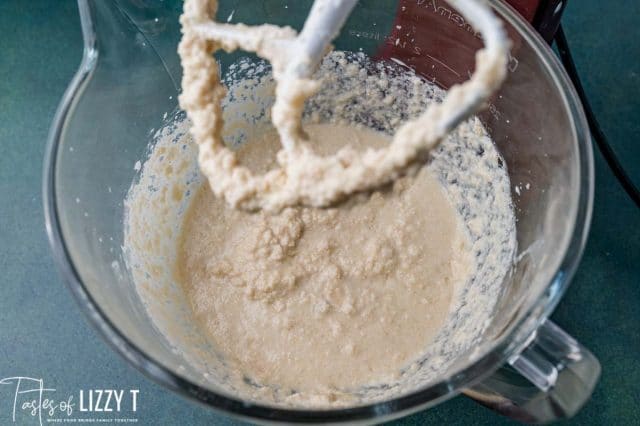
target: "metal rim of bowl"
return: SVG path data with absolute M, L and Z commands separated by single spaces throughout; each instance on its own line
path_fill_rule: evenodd
M 489 376 L 507 360 L 551 313 L 567 288 L 581 258 L 590 226 L 593 202 L 594 182 L 594 169 L 590 135 L 584 113 L 573 87 L 558 60 L 543 39 L 508 5 L 499 0 L 490 0 L 491 5 L 501 18 L 507 21 L 539 55 L 562 96 L 565 108 L 573 121 L 573 132 L 578 145 L 580 174 L 578 194 L 572 226 L 573 230 L 562 260 L 544 292 L 493 346 L 476 360 L 460 368 L 450 378 L 436 382 L 426 387 L 389 400 L 355 407 L 323 410 L 289 409 L 253 403 L 217 393 L 191 382 L 165 367 L 144 352 L 115 326 L 94 300 L 77 273 L 64 240 L 59 222 L 55 189 L 56 155 L 68 116 L 85 83 L 89 81 L 98 56 L 88 0 L 78 0 L 84 40 L 83 59 L 59 105 L 50 130 L 45 153 L 43 179 L 43 197 L 46 231 L 58 268 L 79 305 L 92 324 L 113 349 L 150 379 L 179 394 L 214 409 L 236 417 L 262 422 L 320 423 L 382 421 L 400 417 L 435 405 L 460 393 L 464 388 Z

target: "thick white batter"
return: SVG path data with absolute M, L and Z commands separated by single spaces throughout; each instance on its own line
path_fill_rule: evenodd
M 181 20 L 183 35 L 179 48 L 184 73 L 180 103 L 192 122 L 191 133 L 199 147 L 198 163 L 214 194 L 201 188 L 185 217 L 177 255 L 176 276 L 183 286 L 196 316 L 228 363 L 257 385 L 320 395 L 324 392 L 356 390 L 365 385 L 390 382 L 399 377 L 402 368 L 419 359 L 450 313 L 450 306 L 474 270 L 469 241 L 456 210 L 443 193 L 437 179 L 424 169 L 416 175 L 400 178 L 403 172 L 437 145 L 458 124 L 475 111 L 504 78 L 507 46 L 497 20 L 480 6 L 460 1 L 472 14 L 473 25 L 496 21 L 485 37 L 488 46 L 478 55 L 477 71 L 467 84 L 452 88 L 449 95 L 416 118 L 400 125 L 393 138 L 357 128 L 324 124 L 301 128 L 306 100 L 320 90 L 320 81 L 287 73 L 287 66 L 295 54 L 295 30 L 266 25 L 256 27 L 221 25 L 210 21 L 217 11 L 217 0 L 187 0 Z M 220 81 L 218 65 L 212 55 L 218 49 L 230 51 L 240 48 L 254 52 L 270 61 L 276 85 L 271 119 L 277 131 L 249 142 L 240 156 L 223 143 L 223 99 L 227 93 Z M 338 208 L 319 210 L 354 193 L 392 182 L 392 188 L 364 196 Z M 252 215 L 231 207 L 264 210 Z M 383 102 L 389 108 L 396 100 L 390 93 Z M 363 96 L 361 88 L 345 96 Z
M 208 186 L 197 165 L 198 147 L 186 132 L 191 124 L 180 115 L 158 133 L 139 176 L 126 199 L 125 255 L 142 301 L 160 333 L 183 360 L 180 371 L 195 380 L 244 400 L 301 408 L 343 406 L 383 400 L 414 390 L 448 374 L 450 366 L 474 354 L 490 319 L 515 250 L 515 233 L 508 178 L 504 164 L 481 123 L 476 118 L 465 122 L 434 151 L 428 164 L 413 178 L 405 178 L 384 191 L 352 200 L 331 210 L 285 209 L 275 215 L 235 211 L 209 193 Z M 393 63 L 373 63 L 363 54 L 334 52 L 325 59 L 319 72 L 325 85 L 305 106 L 306 129 L 313 135 L 310 143 L 319 155 L 331 155 L 339 145 L 383 147 L 403 122 L 419 115 L 427 106 L 442 99 L 443 91 Z M 270 69 L 262 63 L 242 60 L 227 69 L 224 80 L 229 92 L 223 104 L 226 124 L 223 138 L 230 150 L 245 142 L 249 143 L 238 151 L 238 164 L 259 175 L 272 166 L 279 146 L 269 123 L 274 90 Z M 379 129 L 383 135 L 362 129 Z
M 185 217 L 177 258 L 177 273 L 199 322 L 232 366 L 257 383 L 331 398 L 331 391 L 357 389 L 365 385 L 390 382 L 423 353 L 450 313 L 451 300 L 468 279 L 472 268 L 468 241 L 459 218 L 436 179 L 424 168 L 417 177 L 400 179 L 390 188 L 334 209 L 288 208 L 277 214 L 246 212 L 234 209 L 212 194 L 207 185 L 201 187 Z M 323 124 L 306 127 L 310 137 L 324 153 L 331 153 L 348 143 L 359 148 L 384 146 L 390 139 L 380 133 L 343 126 Z M 279 144 L 277 134 L 273 130 L 260 140 L 248 142 L 238 157 L 251 170 L 260 172 L 271 166 Z

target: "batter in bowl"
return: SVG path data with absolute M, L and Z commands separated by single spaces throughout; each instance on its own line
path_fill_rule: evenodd
M 136 287 L 151 319 L 194 377 L 201 377 L 204 383 L 243 400 L 303 408 L 353 405 L 386 399 L 415 389 L 446 374 L 455 361 L 474 355 L 497 302 L 515 250 L 515 224 L 508 177 L 504 163 L 478 118 L 465 121 L 433 152 L 422 168 L 372 193 L 361 193 L 334 207 L 289 207 L 276 211 L 240 211 L 210 192 L 207 178 L 198 170 L 198 148 L 187 131 L 191 123 L 179 114 L 158 133 L 126 202 L 125 252 Z M 372 61 L 362 53 L 333 52 L 325 59 L 318 73 L 324 87 L 306 103 L 303 126 L 316 153 L 327 157 L 348 144 L 357 151 L 387 146 L 397 128 L 443 98 L 445 92 L 396 64 Z M 222 137 L 241 165 L 257 175 L 273 168 L 280 145 L 269 117 L 274 98 L 274 83 L 268 63 L 246 59 L 227 67 L 224 84 L 229 89 L 222 106 L 226 122 Z
M 419 356 L 447 318 L 454 287 L 462 287 L 471 271 L 469 247 L 460 220 L 435 178 L 426 171 L 397 179 L 416 159 L 437 145 L 453 127 L 470 113 L 505 79 L 508 42 L 504 41 L 499 22 L 492 15 L 470 4 L 474 24 L 493 22 L 485 48 L 478 56 L 476 74 L 465 84 L 455 87 L 440 104 L 434 104 L 418 119 L 404 123 L 392 138 L 357 129 L 326 124 L 303 129 L 301 123 L 306 99 L 318 92 L 321 82 L 287 71 L 295 49 L 296 32 L 289 27 L 229 25 L 208 22 L 218 9 L 216 0 L 187 0 L 181 20 L 183 36 L 178 50 L 184 70 L 180 104 L 192 121 L 191 134 L 198 145 L 200 170 L 207 177 L 211 191 L 201 190 L 187 214 L 178 251 L 178 272 L 195 314 L 222 353 L 259 384 L 306 392 L 325 388 L 354 389 L 374 381 L 387 382 Z M 220 83 L 218 66 L 211 54 L 220 48 L 231 51 L 241 47 L 271 61 L 276 87 L 271 119 L 278 132 L 270 132 L 259 142 L 249 140 L 243 158 L 222 143 L 223 120 L 221 102 L 227 92 Z M 365 200 L 337 208 L 319 210 L 358 191 L 379 187 L 389 183 L 393 188 L 365 195 Z M 253 215 L 226 208 L 225 200 L 232 207 L 263 211 Z M 327 151 L 324 157 L 317 156 L 319 149 Z M 387 106 L 396 100 L 389 96 Z M 276 151 L 281 140 L 283 149 Z
M 473 2 L 455 1 L 473 12 L 475 25 L 487 28 L 486 46 L 477 54 L 477 69 L 469 81 L 445 93 L 397 64 L 371 61 L 364 53 L 329 53 L 313 78 L 298 78 L 285 71 L 295 48 L 282 50 L 297 35 L 290 27 L 228 25 L 211 22 L 217 8 L 216 0 L 187 0 L 181 20 L 183 35 L 179 48 L 183 71 L 181 106 L 188 115 L 191 139 L 177 149 L 178 135 L 157 143 L 127 201 L 128 224 L 125 241 L 138 291 L 161 332 L 210 383 L 242 398 L 272 403 L 317 406 L 369 401 L 414 388 L 437 376 L 477 342 L 488 321 L 514 248 L 512 212 L 505 170 L 481 123 L 475 118 L 465 121 L 482 104 L 505 77 L 508 45 L 496 17 Z M 221 48 L 230 51 L 240 47 L 269 60 L 270 64 L 246 61 L 230 67 L 223 76 L 212 53 Z M 167 315 L 176 299 L 184 299 L 210 348 L 184 336 L 194 334 L 187 315 Z M 194 143 L 200 172 L 188 177 L 194 163 Z
M 364 385 L 383 383 L 397 379 L 403 367 L 418 359 L 448 317 L 452 298 L 468 279 L 472 269 L 468 241 L 459 218 L 435 177 L 424 168 L 417 176 L 398 180 L 390 188 L 367 195 L 336 208 L 287 208 L 276 214 L 263 212 L 251 213 L 232 208 L 204 185 L 195 197 L 186 215 L 178 250 L 177 273 L 200 324 L 224 356 L 256 383 L 307 392 L 356 389 Z M 374 131 L 332 124 L 317 124 L 305 127 L 310 137 L 325 154 L 331 154 L 348 143 L 355 148 L 381 147 L 389 143 L 389 136 Z M 257 141 L 248 141 L 238 156 L 254 173 L 271 168 L 280 143 L 273 129 Z

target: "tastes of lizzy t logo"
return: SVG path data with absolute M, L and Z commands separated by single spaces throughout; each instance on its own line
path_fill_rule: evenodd
M 60 396 L 56 394 L 56 389 L 46 386 L 43 379 L 20 376 L 1 378 L 0 385 L 0 424 L 11 419 L 12 423 L 23 424 L 68 423 L 134 423 L 138 421 L 134 416 L 138 407 L 138 399 L 139 389 L 81 389 L 77 393 Z

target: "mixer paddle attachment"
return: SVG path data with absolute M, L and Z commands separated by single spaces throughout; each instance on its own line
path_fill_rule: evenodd
M 485 47 L 476 53 L 476 70 L 469 80 L 451 88 L 441 103 L 432 105 L 418 117 L 400 126 L 388 147 L 359 153 L 347 146 L 332 156 L 319 156 L 313 151 L 302 128 L 302 117 L 305 101 L 320 89 L 320 82 L 313 79 L 313 74 L 358 0 L 316 0 L 300 34 L 291 28 L 267 24 L 255 26 L 219 23 L 214 20 L 217 9 L 217 0 L 186 0 L 181 21 L 183 36 L 178 49 L 184 71 L 180 104 L 192 122 L 191 133 L 199 148 L 200 167 L 214 192 L 234 207 L 251 210 L 261 209 L 275 211 L 293 205 L 327 206 L 355 193 L 379 187 L 399 177 L 418 162 L 459 124 L 477 112 L 505 79 L 509 45 L 502 24 L 494 15 L 484 0 L 448 0 L 483 37 Z M 212 54 L 221 49 L 230 52 L 239 49 L 255 53 L 271 63 L 276 84 L 276 99 L 272 111 L 272 121 L 279 134 L 282 148 L 277 157 L 279 167 L 258 176 L 238 163 L 234 151 L 224 145 L 222 138 L 223 121 L 221 104 L 226 92 L 220 80 L 218 65 Z

